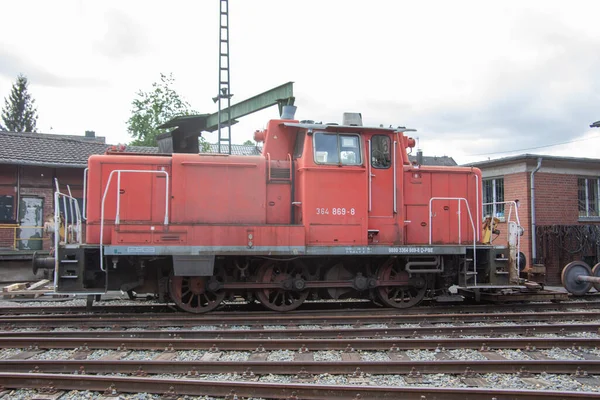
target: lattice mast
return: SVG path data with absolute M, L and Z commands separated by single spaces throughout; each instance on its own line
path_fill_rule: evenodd
M 219 13 L 219 77 L 218 95 L 212 99 L 218 103 L 218 153 L 221 153 L 221 147 L 227 145 L 227 153 L 231 155 L 231 122 L 230 113 L 231 99 L 232 95 L 230 89 L 230 74 L 229 43 L 229 28 L 228 5 L 228 0 L 220 0 Z M 222 99 L 227 99 L 227 109 L 222 108 Z M 227 129 L 224 133 L 221 129 L 224 122 Z

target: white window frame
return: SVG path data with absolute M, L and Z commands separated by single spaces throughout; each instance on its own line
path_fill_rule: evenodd
M 578 194 L 578 216 L 579 220 L 600 220 L 600 177 L 588 177 L 582 176 L 578 178 L 577 186 Z M 598 215 L 589 215 L 590 210 L 589 197 L 589 192 L 590 188 L 589 181 L 596 181 L 596 211 Z M 579 197 L 579 184 L 581 180 L 585 180 L 585 210 L 580 210 Z M 585 216 L 580 214 L 585 211 Z
M 497 216 L 499 209 L 502 209 L 504 215 L 505 212 L 505 204 L 494 204 L 498 202 L 503 202 L 505 197 L 504 194 L 505 189 L 504 181 L 504 177 L 483 178 L 482 181 L 482 203 L 495 203 L 491 204 L 492 210 L 492 217 L 497 217 L 501 222 L 505 221 L 506 217 L 505 215 Z M 483 199 L 483 197 L 485 194 L 483 188 L 488 181 L 492 181 L 492 199 Z M 502 200 L 497 200 L 497 189 L 496 191 L 497 183 L 501 180 L 502 182 Z M 491 205 L 486 205 L 482 207 L 482 215 L 484 219 L 486 216 L 485 209 Z

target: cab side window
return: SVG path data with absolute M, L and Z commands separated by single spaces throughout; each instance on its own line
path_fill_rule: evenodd
M 298 131 L 296 137 L 296 139 L 294 149 L 294 159 L 301 158 L 302 156 L 304 145 L 305 135 L 305 131 Z
M 357 165 L 361 165 L 360 141 L 358 135 L 348 134 L 340 134 L 320 133 L 314 135 L 315 162 L 319 164 L 330 164 Z
M 391 141 L 388 135 L 374 135 L 371 140 L 371 163 L 373 168 L 384 169 L 388 169 L 391 165 Z

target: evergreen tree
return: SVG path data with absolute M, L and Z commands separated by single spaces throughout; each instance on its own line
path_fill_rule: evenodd
M 37 110 L 34 106 L 35 101 L 28 91 L 28 81 L 26 77 L 21 74 L 17 77 L 17 81 L 13 85 L 12 90 L 8 98 L 5 98 L 5 104 L 2 110 L 2 118 L 6 131 L 21 132 L 37 132 L 36 126 L 37 118 Z

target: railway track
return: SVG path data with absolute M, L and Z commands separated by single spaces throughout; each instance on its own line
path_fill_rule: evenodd
M 498 373 L 518 374 L 523 377 L 532 374 L 570 374 L 584 376 L 591 374 L 600 374 L 600 360 L 506 360 L 438 360 L 434 363 L 427 361 L 399 360 L 385 361 L 293 361 L 196 361 L 146 360 L 3 360 L 0 364 L 0 372 L 6 373 L 13 372 L 58 373 L 99 374 L 114 373 L 144 376 L 151 374 L 178 374 L 190 377 L 200 374 L 237 374 L 244 379 L 254 379 L 260 375 L 275 374 L 292 375 L 298 380 L 317 374 L 346 375 L 353 377 L 362 377 L 366 374 L 391 375 L 405 375 L 413 378 L 425 374 L 456 374 L 468 377 L 476 374 Z
M 589 323 L 571 324 L 564 323 L 558 324 L 478 325 L 470 325 L 398 327 L 354 327 L 350 329 L 327 327 L 319 329 L 299 329 L 295 328 L 275 329 L 246 329 L 238 330 L 226 329 L 204 330 L 155 330 L 147 329 L 142 331 L 122 330 L 101 331 L 95 330 L 78 330 L 69 331 L 59 330 L 35 332 L 35 338 L 86 338 L 91 337 L 108 339 L 129 338 L 164 339 L 270 339 L 297 338 L 374 338 L 389 337 L 414 338 L 432 335 L 454 337 L 466 335 L 488 337 L 497 337 L 501 335 L 521 335 L 528 336 L 544 334 L 554 334 L 563 335 L 571 333 L 590 332 L 594 333 L 600 331 L 600 323 Z M 0 339 L 5 338 L 27 337 L 33 334 L 29 331 L 14 332 L 10 331 L 0 331 Z
M 109 396 L 122 392 L 137 392 L 141 390 L 153 393 L 162 393 L 164 398 L 177 399 L 178 395 L 217 396 L 232 400 L 240 397 L 290 399 L 342 399 L 346 400 L 391 399 L 416 399 L 421 400 L 442 398 L 452 400 L 462 400 L 488 398 L 497 400 L 512 399 L 565 399 L 600 398 L 600 394 L 559 390 L 554 391 L 466 388 L 375 386 L 340 385 L 289 384 L 254 382 L 232 382 L 172 379 L 159 379 L 143 377 L 113 377 L 85 375 L 0 373 L 0 385 L 7 387 L 33 387 L 43 389 L 47 392 L 56 391 L 57 387 L 67 390 L 94 390 Z
M 408 398 L 422 399 L 443 398 L 549 399 L 600 398 L 600 312 L 593 307 L 582 310 L 572 305 L 563 311 L 515 312 L 513 307 L 493 308 L 493 314 L 477 308 L 452 307 L 449 314 L 436 309 L 404 314 L 399 310 L 374 313 L 367 310 L 335 311 L 296 311 L 284 315 L 265 312 L 227 313 L 200 315 L 173 313 L 74 315 L 0 315 L 0 366 L 0 383 L 10 398 L 20 398 L 21 388 L 35 389 L 35 393 L 71 396 L 69 390 L 86 391 L 83 396 L 97 396 L 146 392 L 174 399 L 184 395 L 231 399 L 239 398 L 290 399 L 337 398 L 341 399 Z
M 67 305 L 68 306 L 54 304 L 48 305 L 0 306 L 0 315 L 41 314 L 77 314 L 81 313 L 106 314 L 127 314 L 156 313 L 183 314 L 171 304 L 146 304 L 133 301 L 124 304 L 116 305 L 110 300 L 104 300 L 89 309 L 84 305 L 85 301 L 81 299 L 70 302 L 81 302 L 81 306 Z M 482 304 L 455 304 L 447 305 L 431 302 L 427 304 L 402 310 L 402 314 L 418 314 L 451 312 L 459 308 L 464 313 L 491 311 L 503 312 L 510 311 L 564 310 L 569 308 L 586 309 L 600 308 L 600 295 L 583 297 L 578 300 L 572 300 L 557 302 L 545 302 Z M 355 313 L 368 311 L 380 313 L 398 313 L 395 309 L 376 307 L 369 301 L 355 302 L 350 301 L 341 303 L 344 308 L 340 310 L 340 303 L 318 302 L 308 303 L 292 312 L 296 314 L 311 314 L 325 312 Z M 251 312 L 256 314 L 273 315 L 274 311 L 266 311 L 258 304 L 237 304 L 233 303 L 208 315 L 216 315 Z M 27 304 L 39 304 L 39 302 L 29 300 Z M 8 300 L 2 303 L 7 304 Z M 191 315 L 187 313 L 183 315 Z
M 333 325 L 387 324 L 391 326 L 400 324 L 439 323 L 451 323 L 456 324 L 501 321 L 551 322 L 568 320 L 573 321 L 588 321 L 600 319 L 600 310 L 590 310 L 588 311 L 510 312 L 436 313 L 417 314 L 358 312 L 343 314 L 335 312 L 328 312 L 312 314 L 298 314 L 294 313 L 269 315 L 248 313 L 215 315 L 149 314 L 135 315 L 106 314 L 101 316 L 80 314 L 55 316 L 47 315 L 5 315 L 0 318 L 0 329 L 32 327 L 84 327 L 88 328 L 123 327 L 192 327 L 202 325 L 230 326 L 239 325 L 254 327 L 267 325 L 316 324 L 324 326 Z
M 138 338 L 60 337 L 49 338 L 14 336 L 0 337 L 0 348 L 68 349 L 81 348 L 93 349 L 144 350 L 179 350 L 238 351 L 293 350 L 305 351 L 324 350 L 337 350 L 346 351 L 363 350 L 367 351 L 416 349 L 427 350 L 456 349 L 498 349 L 567 348 L 600 347 L 600 338 L 545 338 L 541 337 L 515 338 L 437 338 L 415 339 L 411 338 L 359 339 L 309 339 L 305 338 L 283 339 L 247 339 L 243 340 L 231 339 L 172 339 Z

